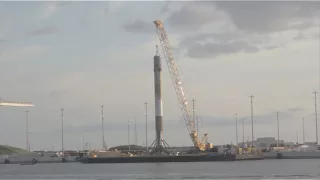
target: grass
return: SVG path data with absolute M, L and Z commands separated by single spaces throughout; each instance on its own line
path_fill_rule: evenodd
M 122 151 L 127 150 L 125 151 L 129 150 L 129 146 L 127 145 L 120 145 L 122 146 L 118 146 L 107 149 L 109 150 L 113 150 L 118 149 L 116 150 Z M 145 147 L 134 145 L 130 145 L 130 149 L 133 150 L 144 150 L 145 148 Z
M 6 145 L 0 145 L 0 155 L 4 155 L 16 153 L 18 154 L 22 154 L 29 153 L 29 151 L 19 148 Z

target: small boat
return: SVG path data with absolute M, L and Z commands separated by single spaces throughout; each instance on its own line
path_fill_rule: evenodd
M 23 164 L 19 164 L 22 165 L 36 165 L 33 163 L 21 163 Z
M 36 159 L 32 159 L 32 161 L 30 162 L 21 163 L 21 165 L 35 165 L 38 161 Z

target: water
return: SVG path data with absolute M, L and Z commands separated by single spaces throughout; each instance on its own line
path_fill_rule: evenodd
M 320 179 L 320 160 L 264 160 L 260 161 L 216 162 L 182 163 L 163 163 L 119 164 L 80 164 L 76 163 L 58 164 L 54 164 L 18 165 L 0 165 L 0 180 L 9 179 L 66 179 L 71 180 L 75 179 L 98 180 L 108 180 L 119 179 L 130 180 L 137 179 L 141 180 L 156 179 L 171 179 L 178 180 L 183 179 L 194 180 L 198 179 L 202 180 L 209 179 Z

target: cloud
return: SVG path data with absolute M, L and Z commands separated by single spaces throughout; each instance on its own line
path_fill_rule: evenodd
M 290 41 L 285 39 L 285 36 L 279 33 L 291 30 L 298 31 L 303 31 L 316 25 L 313 18 L 320 3 L 296 2 L 228 2 L 220 1 L 218 2 L 183 2 L 180 9 L 171 13 L 166 20 L 172 28 L 179 28 L 180 34 L 185 34 L 180 43 L 180 48 L 185 48 L 187 56 L 194 58 L 208 58 L 237 53 L 241 52 L 254 53 L 263 50 L 272 50 L 286 46 Z M 165 4 L 164 8 L 168 9 L 169 4 Z M 283 38 L 285 41 L 279 41 L 279 37 Z M 190 32 L 191 30 L 192 34 L 186 34 L 183 32 Z
M 203 4 L 202 6 L 203 2 L 187 2 L 187 3 L 183 5 L 180 9 L 180 10 L 172 12 L 166 20 L 169 24 L 172 27 L 177 28 L 181 30 L 188 31 L 192 31 L 200 29 L 201 27 L 202 26 L 215 20 L 218 21 L 220 17 L 220 16 L 216 10 L 215 12 L 215 7 L 210 3 L 211 6 L 206 8 Z
M 297 41 L 304 40 L 311 40 L 315 39 L 318 40 L 318 38 L 319 34 L 315 35 L 309 34 L 307 36 L 307 33 L 304 33 L 300 31 L 295 37 L 292 38 L 295 40 L 299 40 Z
M 50 98 L 59 99 L 64 97 L 69 94 L 70 95 L 72 94 L 72 90 L 71 92 L 68 88 L 68 90 L 55 90 L 49 93 L 48 97 Z
M 122 27 L 125 31 L 135 33 L 154 33 L 154 26 L 151 26 L 154 24 L 147 23 L 141 20 L 137 20 L 130 22 L 126 22 L 126 23 L 122 25 Z
M 79 89 L 84 90 L 85 90 L 89 87 L 83 83 L 87 80 L 89 80 L 89 76 L 82 72 L 68 72 L 67 74 L 63 74 L 59 76 L 55 77 L 50 81 L 49 80 L 47 85 L 50 90 L 50 92 L 47 96 L 54 99 L 59 98 L 60 98 L 68 96 L 69 98 L 79 95 L 76 93 L 79 93 Z M 93 83 L 93 81 L 90 82 Z
M 199 58 L 216 57 L 222 54 L 231 54 L 241 52 L 250 52 L 248 53 L 260 51 L 258 50 L 260 49 L 256 47 L 244 42 L 236 41 L 235 42 L 225 43 L 215 43 L 197 44 L 193 45 L 188 51 L 187 55 L 192 58 Z
M 252 53 L 257 52 L 264 49 L 271 50 L 282 46 L 280 45 L 275 45 L 270 42 L 271 37 L 267 36 L 256 35 L 256 36 L 238 32 L 227 32 L 225 33 L 212 33 L 202 34 L 194 36 L 190 36 L 185 38 L 180 41 L 180 47 L 187 50 L 187 56 L 194 58 L 205 58 L 216 57 L 221 55 L 238 53 L 241 52 Z
M 213 58 L 218 56 L 238 53 L 242 52 L 247 53 L 255 53 L 264 50 L 272 50 L 286 46 L 292 39 L 285 39 L 284 35 L 274 33 L 292 30 L 297 30 L 301 31 L 314 26 L 314 22 L 312 18 L 313 13 L 308 13 L 312 5 L 307 3 L 292 2 L 184 2 L 179 4 L 181 6 L 179 10 L 171 11 L 168 17 L 165 21 L 171 27 L 179 29 L 179 35 L 183 34 L 184 38 L 181 38 L 180 47 L 186 55 L 192 58 Z M 153 28 L 150 24 L 141 20 L 137 20 L 126 24 L 122 26 L 126 31 L 136 33 L 148 33 L 153 32 Z M 166 2 L 163 7 L 163 11 L 168 11 L 171 2 Z M 192 32 L 190 35 L 183 32 Z M 279 40 L 281 37 L 283 40 Z
M 4 43 L 8 41 L 4 39 L 0 39 L 0 43 Z
M 209 39 L 215 40 L 215 41 L 219 42 L 223 42 L 233 40 L 233 39 L 241 37 L 241 35 L 236 33 L 231 33 L 225 32 L 223 33 L 213 33 L 199 34 L 191 36 L 184 38 L 180 41 L 180 46 L 186 47 L 195 42 L 204 42 Z
M 58 12 L 61 7 L 73 4 L 75 2 L 69 1 L 46 1 L 48 2 L 43 2 L 43 7 L 40 14 L 40 18 L 47 19 L 45 18 L 49 18 L 51 17 Z
M 219 117 L 205 116 L 201 118 L 202 122 L 204 125 L 205 126 L 234 126 L 235 124 L 235 118 L 231 117 L 229 118 L 223 117 Z M 262 125 L 267 124 L 271 124 L 270 117 L 271 119 L 271 113 L 267 113 L 269 114 L 258 115 L 260 116 L 254 116 L 254 124 L 258 124 Z M 239 117 L 238 120 L 239 121 L 238 123 L 242 122 L 244 119 L 244 123 L 247 124 L 251 124 L 251 117 L 247 116 L 249 117 Z M 250 123 L 249 121 L 250 119 Z
M 58 8 L 60 4 L 57 0 L 56 2 L 54 1 L 50 2 L 46 2 L 44 3 L 44 7 L 42 11 L 41 18 L 49 18 L 58 11 Z
M 108 3 L 107 1 L 107 5 L 104 9 L 105 12 L 108 13 L 114 13 L 119 11 L 119 9 L 120 9 L 124 6 L 126 2 L 118 1 L 109 1 Z
M 227 117 L 229 118 L 223 117 L 204 116 L 202 117 L 201 118 L 201 123 L 203 123 L 205 127 L 206 126 L 234 126 L 235 124 L 235 118 L 233 117 Z M 274 123 L 274 121 L 276 117 L 276 112 L 268 112 L 270 113 L 266 113 L 259 115 L 255 115 L 253 116 L 254 122 L 254 124 L 265 125 Z M 290 119 L 294 117 L 294 113 L 305 110 L 302 108 L 290 108 L 278 113 L 280 118 L 281 116 L 281 119 Z M 238 117 L 238 123 L 242 123 L 243 120 L 245 124 L 251 124 L 251 116 L 247 116 L 243 117 Z
M 70 1 L 59 1 L 58 4 L 60 6 L 70 5 L 71 4 L 75 2 Z
M 58 32 L 58 28 L 55 26 L 48 26 L 41 28 L 33 30 L 33 31 L 27 33 L 27 36 L 37 36 L 49 34 L 53 34 Z
M 90 133 L 94 132 L 101 131 L 101 124 L 94 123 L 96 124 L 86 125 L 77 126 L 75 125 L 69 125 L 64 128 L 65 132 L 68 133 Z M 106 133 L 107 132 L 113 131 L 114 132 L 125 131 L 127 130 L 127 126 L 126 123 L 108 122 L 104 129 Z M 56 130 L 59 131 L 59 129 Z
M 289 108 L 288 111 L 291 112 L 298 112 L 303 111 L 306 109 L 302 108 Z
M 301 29 L 305 29 L 310 27 L 315 24 L 311 22 L 307 19 L 313 16 L 313 12 L 320 8 L 320 3 L 311 2 L 274 2 L 276 1 L 268 2 L 255 2 L 251 1 L 245 2 L 216 2 L 217 7 L 222 10 L 226 12 L 231 18 L 234 23 L 238 28 L 240 30 L 258 33 L 267 33 L 281 31 L 298 28 Z M 295 23 L 299 23 L 298 25 Z
M 67 133 L 88 133 L 101 132 L 101 123 L 95 123 L 97 122 L 89 124 L 81 125 L 66 125 L 63 130 Z M 104 128 L 105 132 L 127 132 L 128 128 L 128 126 L 127 121 L 115 122 L 117 121 L 111 122 L 113 121 L 105 121 L 105 125 Z M 181 127 L 178 123 L 177 121 L 167 120 L 166 120 L 164 124 L 164 129 L 168 130 L 170 129 L 174 129 L 178 127 Z M 145 122 L 136 122 L 136 126 L 138 131 L 143 130 L 144 132 L 146 126 Z M 154 128 L 154 124 L 150 122 L 148 124 L 148 128 L 152 129 Z M 134 125 L 133 121 L 131 125 L 132 131 L 134 127 Z M 54 131 L 61 131 L 61 129 L 57 129 Z
M 4 61 L 19 60 L 23 60 L 28 58 L 32 58 L 43 55 L 45 53 L 49 50 L 49 48 L 45 46 L 39 45 L 30 45 L 26 46 L 12 49 L 4 50 L 2 51 L 1 55 L 1 59 L 0 61 Z M 20 53 L 17 53 L 18 52 Z
M 160 9 L 160 13 L 166 13 L 170 11 L 170 8 L 169 7 L 172 2 L 173 1 L 166 1 L 164 6 Z

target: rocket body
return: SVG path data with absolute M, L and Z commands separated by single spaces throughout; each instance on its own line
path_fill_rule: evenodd
M 163 115 L 162 108 L 162 74 L 161 59 L 159 55 L 155 55 L 154 58 L 154 77 L 155 97 L 155 115 L 156 135 L 156 146 L 158 147 L 163 146 L 162 142 L 163 138 L 163 126 L 162 119 Z

